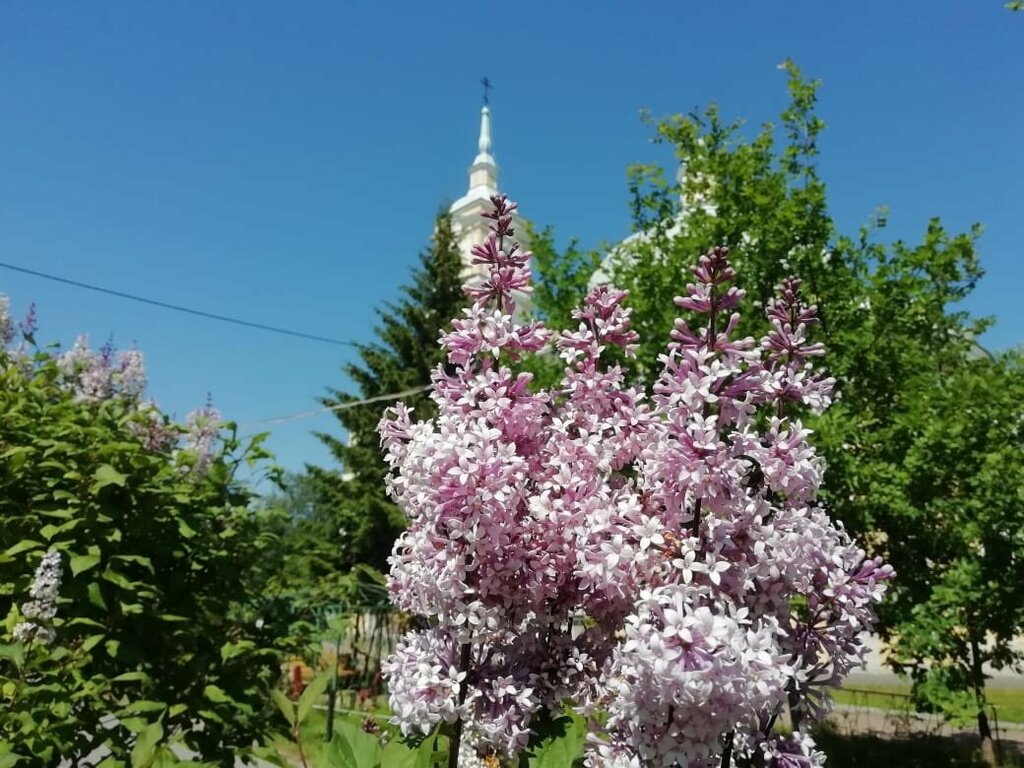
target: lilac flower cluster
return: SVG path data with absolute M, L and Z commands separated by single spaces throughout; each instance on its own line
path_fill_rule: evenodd
M 0 347 L 6 347 L 14 339 L 16 331 L 16 325 L 12 318 L 9 297 L 0 293 Z
M 201 475 L 205 473 L 215 454 L 216 445 L 223 422 L 220 412 L 209 404 L 189 413 L 186 419 L 182 447 L 193 456 L 192 470 L 194 474 Z
M 127 425 L 129 430 L 142 444 L 148 451 L 157 452 L 164 452 L 171 449 L 178 440 L 178 431 L 153 402 L 143 402 L 138 405 L 136 412 Z
M 858 636 L 869 626 L 892 569 L 866 556 L 815 502 L 824 470 L 796 413 L 827 408 L 835 381 L 815 373 L 811 361 L 825 351 L 807 338 L 817 312 L 800 301 L 798 280 L 786 280 L 767 310 L 771 328 L 764 339 L 736 338 L 742 295 L 723 248 L 701 257 L 686 293 L 675 302 L 699 321 L 677 320 L 650 399 L 607 360 L 609 347 L 630 356 L 637 341 L 621 291 L 597 287 L 573 316 L 578 326 L 558 333 L 516 319 L 514 294 L 529 291 L 529 256 L 512 239 L 513 202 L 495 196 L 489 240 L 473 252 L 490 277 L 466 287 L 475 302 L 441 339 L 449 360 L 433 374 L 434 420 L 418 423 L 401 403 L 390 409 L 379 427 L 389 463 L 388 491 L 410 519 L 391 556 L 390 591 L 396 606 L 425 618 L 429 628 L 409 632 L 385 666 L 396 722 L 406 734 L 461 722 L 475 744 L 511 757 L 528 744 L 534 719 L 545 710 L 558 713 L 566 700 L 593 720 L 588 766 L 709 766 L 759 755 L 764 765 L 821 765 L 823 758 L 800 732 L 782 741 L 771 732 L 787 697 L 813 718 L 828 705 L 827 691 L 864 655 Z M 524 353 L 539 351 L 551 342 L 565 364 L 564 380 L 552 391 L 533 391 L 530 375 L 510 368 Z
M 58 366 L 68 383 L 74 390 L 77 399 L 84 402 L 98 402 L 118 396 L 137 401 L 144 391 L 147 383 L 142 352 L 133 348 L 116 352 L 108 343 L 97 352 L 90 348 L 87 336 L 81 335 L 76 340 L 72 348 L 58 357 Z
M 13 318 L 9 296 L 0 293 L 0 355 L 5 354 L 23 363 L 25 348 L 24 340 L 16 349 L 7 349 L 19 335 L 26 341 L 31 340 L 36 328 L 36 308 L 34 303 L 30 305 L 24 319 L 17 323 Z
M 52 643 L 56 636 L 51 624 L 56 615 L 56 602 L 62 579 L 62 567 L 60 553 L 51 550 L 42 559 L 35 573 L 34 579 L 29 591 L 31 599 L 21 605 L 21 614 L 26 619 L 15 626 L 12 633 L 15 640 L 24 643 L 36 643 L 46 645 Z

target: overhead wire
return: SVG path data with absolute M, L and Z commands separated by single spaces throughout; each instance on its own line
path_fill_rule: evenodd
M 135 295 L 112 289 L 106 288 L 0 261 L 0 267 L 48 280 L 88 290 L 167 309 L 265 331 L 337 345 L 360 347 L 356 342 L 340 340 L 244 320 Z M 271 426 L 291 422 L 330 412 L 344 410 L 372 403 L 393 400 L 423 392 L 429 389 L 428 385 L 405 390 L 289 414 L 251 422 L 243 422 L 240 426 L 250 427 Z
M 334 345 L 359 347 L 358 343 L 287 329 L 187 307 L 90 284 L 79 281 L 0 261 L 0 267 L 48 280 L 84 289 L 170 310 L 260 330 Z
M 257 421 L 243 422 L 239 425 L 248 428 L 262 426 L 271 426 L 290 422 L 330 412 L 344 410 L 363 405 L 390 400 L 421 393 L 430 389 L 429 384 L 399 392 L 385 394 L 363 399 L 351 401 L 330 406 L 285 415 Z

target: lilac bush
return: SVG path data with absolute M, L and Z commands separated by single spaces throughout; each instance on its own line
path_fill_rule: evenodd
M 23 321 L 17 322 L 13 319 L 9 297 L 0 293 L 0 370 L 7 366 L 19 366 L 28 373 L 50 364 L 55 366 L 61 388 L 73 393 L 76 401 L 98 407 L 113 400 L 124 406 L 127 430 L 149 451 L 156 453 L 171 452 L 183 473 L 196 478 L 202 477 L 223 448 L 223 432 L 229 425 L 210 403 L 189 413 L 183 424 L 176 424 L 151 400 L 143 399 L 148 382 L 143 353 L 134 346 L 118 350 L 108 343 L 97 350 L 91 347 L 87 334 L 78 336 L 72 346 L 62 353 L 34 358 L 30 353 L 35 347 L 34 335 L 37 321 L 35 304 L 30 305 Z M 20 344 L 12 348 L 13 342 L 20 337 Z
M 385 665 L 396 722 L 407 735 L 450 724 L 455 754 L 462 735 L 489 753 L 513 758 L 529 744 L 540 717 L 561 712 L 566 703 L 591 719 L 587 766 L 715 766 L 738 762 L 777 766 L 822 764 L 824 758 L 804 732 L 782 740 L 771 731 L 787 700 L 796 720 L 820 717 L 829 707 L 828 689 L 863 659 L 860 633 L 869 628 L 892 568 L 868 558 L 815 502 L 824 470 L 798 414 L 829 407 L 834 381 L 815 372 L 812 361 L 825 351 L 807 338 L 817 313 L 800 300 L 798 280 L 785 280 L 767 311 L 771 329 L 763 339 L 736 338 L 741 297 L 724 248 L 703 255 L 677 304 L 691 318 L 677 320 L 650 395 L 628 382 L 613 357 L 632 354 L 636 341 L 622 292 L 606 286 L 594 289 L 574 315 L 577 327 L 556 332 L 517 316 L 515 297 L 529 291 L 529 255 L 515 242 L 511 224 L 515 203 L 495 196 L 489 240 L 472 251 L 488 275 L 465 286 L 474 303 L 440 340 L 449 360 L 432 377 L 437 418 L 418 423 L 401 403 L 390 409 L 379 427 L 389 464 L 388 489 L 410 520 L 391 557 L 390 592 L 397 607 L 422 617 L 424 628 L 409 632 Z M 551 391 L 534 391 L 530 374 L 514 370 L 523 355 L 553 348 L 565 363 L 564 380 Z

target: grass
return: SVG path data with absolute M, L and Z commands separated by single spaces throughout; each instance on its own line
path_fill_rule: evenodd
M 835 691 L 834 697 L 837 703 L 875 707 L 888 710 L 894 706 L 894 702 L 890 694 L 905 695 L 910 694 L 910 684 L 896 684 L 872 684 L 851 686 L 855 692 L 841 689 Z M 1024 686 L 1019 687 L 990 687 L 985 690 L 987 701 L 996 708 L 1000 723 L 1024 723 Z

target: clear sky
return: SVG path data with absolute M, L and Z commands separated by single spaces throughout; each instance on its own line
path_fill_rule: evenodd
M 628 163 L 664 159 L 637 116 L 644 106 L 656 115 L 687 111 L 716 99 L 727 117 L 746 117 L 753 125 L 775 118 L 785 104 L 785 78 L 775 67 L 787 55 L 822 82 L 820 113 L 827 123 L 821 163 L 833 213 L 844 231 L 853 231 L 879 204 L 891 207 L 889 235 L 915 241 L 935 214 L 956 230 L 984 223 L 981 253 L 988 274 L 968 306 L 1000 320 L 984 341 L 995 349 L 1013 346 L 1024 336 L 1020 244 L 1024 231 L 1024 15 L 1003 10 L 1001 0 L 713 2 L 396 2 L 150 2 L 34 3 L 9 1 L 0 5 L 0 260 L 170 302 L 342 339 L 368 340 L 377 306 L 394 297 L 427 240 L 438 206 L 463 194 L 475 146 L 483 74 L 492 78 L 495 151 L 503 184 L 529 218 L 592 246 L 627 234 L 629 221 L 624 169 Z M 128 303 L 0 269 L 0 286 L 19 311 L 37 301 L 43 338 L 69 344 L 79 332 L 124 346 L 135 340 L 147 356 L 151 395 L 180 417 L 211 395 L 223 413 L 254 432 L 258 421 L 313 408 L 325 387 L 346 385 L 338 370 L 352 350 L 280 337 Z M 323 415 L 274 427 L 270 444 L 288 469 L 327 460 L 311 429 L 333 429 L 334 419 Z

